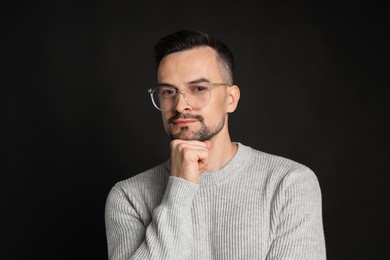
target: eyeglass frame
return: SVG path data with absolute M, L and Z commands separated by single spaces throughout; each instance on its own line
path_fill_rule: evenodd
M 168 86 L 173 88 L 176 89 L 175 100 L 178 98 L 179 94 L 182 94 L 184 99 L 188 105 L 192 108 L 197 109 L 204 107 L 208 105 L 211 99 L 211 89 L 213 89 L 215 85 L 216 86 L 224 85 L 228 86 L 232 86 L 234 84 L 226 83 L 214 83 L 207 81 L 201 81 L 192 83 L 204 83 L 208 85 L 209 85 L 210 91 L 210 96 L 208 102 L 204 105 L 199 107 L 195 107 L 191 106 L 185 96 L 185 94 L 176 87 L 172 85 L 168 84 L 163 84 L 156 86 L 158 87 L 150 88 L 149 87 L 148 92 L 150 95 L 152 102 L 156 109 L 160 110 L 161 111 L 166 111 L 158 107 L 153 97 L 153 94 L 155 90 L 161 87 Z

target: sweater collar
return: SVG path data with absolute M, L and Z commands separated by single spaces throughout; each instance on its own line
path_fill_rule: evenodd
M 223 182 L 227 181 L 235 176 L 239 175 L 247 166 L 249 161 L 251 160 L 251 148 L 242 144 L 237 142 L 238 147 L 236 153 L 230 161 L 224 166 L 220 169 L 216 171 L 208 172 L 201 173 L 200 184 L 201 187 L 206 186 L 216 185 Z

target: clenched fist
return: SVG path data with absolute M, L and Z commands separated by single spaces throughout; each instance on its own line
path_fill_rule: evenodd
M 211 142 L 209 141 L 202 142 L 198 141 L 194 141 L 180 140 L 179 139 L 171 141 L 171 175 L 177 177 L 182 178 L 195 183 L 199 183 L 200 174 L 207 170 L 207 164 L 208 160 L 209 150 L 211 146 Z

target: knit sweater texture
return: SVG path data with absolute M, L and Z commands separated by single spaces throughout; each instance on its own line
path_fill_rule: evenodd
M 218 171 L 202 173 L 199 185 L 170 175 L 170 161 L 123 181 L 116 183 L 111 190 L 107 198 L 105 214 L 109 260 L 136 259 L 166 259 L 173 260 L 198 259 L 202 260 L 213 259 L 233 259 L 237 260 L 262 259 L 271 260 L 275 259 L 318 260 L 326 259 L 325 244 L 322 219 L 321 192 L 317 177 L 308 167 L 288 159 L 258 151 L 238 142 L 238 150 L 230 162 Z

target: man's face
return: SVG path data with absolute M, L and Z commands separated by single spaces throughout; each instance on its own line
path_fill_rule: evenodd
M 162 111 L 162 117 L 165 130 L 172 139 L 195 140 L 203 141 L 208 140 L 222 131 L 227 131 L 226 120 L 228 101 L 227 87 L 223 85 L 216 85 L 211 90 L 210 102 L 205 106 L 197 109 L 193 108 L 187 103 L 182 94 L 178 95 L 176 101 L 171 109 Z M 215 51 L 212 48 L 206 47 L 199 48 L 173 53 L 166 56 L 161 60 L 157 73 L 158 84 L 168 84 L 174 86 L 180 91 L 186 93 L 188 87 L 190 83 L 198 80 L 203 79 L 213 83 L 225 83 L 222 77 L 220 68 L 217 60 Z

